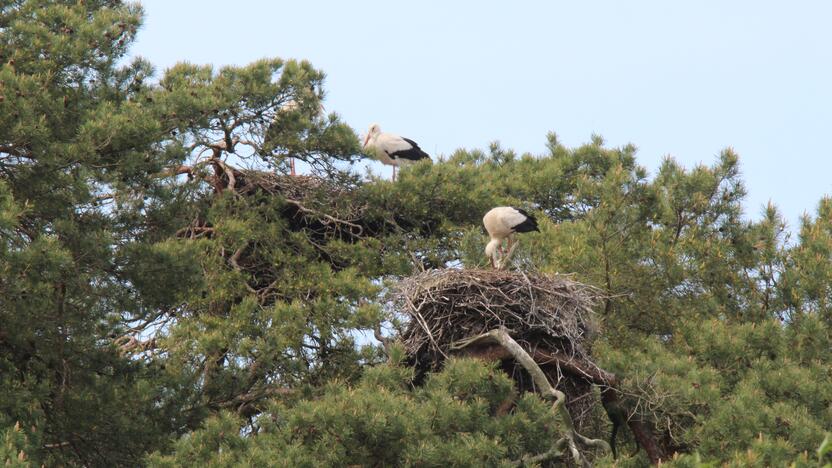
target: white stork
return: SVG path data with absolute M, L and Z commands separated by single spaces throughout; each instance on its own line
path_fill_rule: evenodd
M 372 150 L 375 154 L 379 161 L 386 165 L 393 166 L 393 181 L 396 177 L 396 167 L 408 163 L 413 163 L 425 159 L 430 160 L 430 156 L 422 150 L 413 140 L 389 133 L 382 133 L 378 124 L 372 124 L 369 129 L 364 141 L 363 147 L 365 151 Z
M 501 207 L 496 207 L 488 211 L 483 218 L 483 224 L 491 239 L 485 247 L 485 253 L 489 258 L 493 267 L 503 266 L 503 262 L 510 256 L 513 246 L 513 234 L 516 232 L 524 232 L 539 231 L 536 218 L 525 211 L 514 207 L 503 206 Z M 502 247 L 502 241 L 508 239 L 507 248 L 508 253 L 505 258 L 501 258 L 497 262 L 496 257 L 498 249 L 501 255 L 505 252 Z

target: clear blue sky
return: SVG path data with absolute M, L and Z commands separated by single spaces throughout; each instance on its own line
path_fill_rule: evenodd
M 458 147 L 483 148 L 494 139 L 519 152 L 543 153 L 546 131 L 555 131 L 564 143 L 573 147 L 589 140 L 591 133 L 601 134 L 611 146 L 633 143 L 639 147 L 639 162 L 654 172 L 666 154 L 689 166 L 712 162 L 723 147 L 732 146 L 739 154 L 749 194 L 745 214 L 755 220 L 769 199 L 782 209 L 793 230 L 802 212 L 814 213 L 819 198 L 832 191 L 832 159 L 827 141 L 832 121 L 832 2 L 815 1 L 602 1 L 570 2 L 440 1 L 404 2 L 144 0 L 146 22 L 132 51 L 156 63 L 159 72 L 180 60 L 218 65 L 243 64 L 262 57 L 305 58 L 327 73 L 325 106 L 362 134 L 372 121 L 380 123 L 382 128 L 414 139 L 431 154 L 449 154 Z

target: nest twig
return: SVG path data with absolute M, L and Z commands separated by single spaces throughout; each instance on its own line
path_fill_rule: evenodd
M 540 360 L 554 385 L 568 396 L 567 406 L 574 416 L 579 430 L 589 419 L 590 411 L 597 403 L 598 397 L 593 391 L 594 376 L 607 374 L 591 360 L 591 347 L 597 328 L 592 310 L 601 295 L 599 290 L 561 275 L 553 276 L 496 270 L 463 269 L 447 269 L 422 272 L 401 282 L 391 295 L 392 304 L 411 319 L 399 337 L 411 361 L 421 374 L 439 369 L 444 361 L 455 350 L 452 344 L 502 328 L 531 355 Z M 517 363 L 494 349 L 469 347 L 465 352 L 486 359 L 499 359 L 522 391 L 536 391 L 536 383 Z
M 237 169 L 218 158 L 210 158 L 215 173 L 205 178 L 218 194 L 231 190 L 236 195 L 249 197 L 261 194 L 281 197 L 288 205 L 284 215 L 294 221 L 293 230 L 312 225 L 321 233 L 334 234 L 339 237 L 354 241 L 361 237 L 367 228 L 363 222 L 367 208 L 367 204 L 355 201 L 353 185 L 319 177 L 306 175 L 292 176 L 256 170 Z M 212 227 L 197 223 L 182 229 L 177 233 L 178 237 L 197 237 Z M 184 173 L 194 174 L 194 167 L 183 166 L 169 172 L 176 174 Z
M 597 332 L 592 310 L 600 293 L 597 289 L 572 280 L 565 276 L 546 276 L 496 270 L 467 269 L 463 270 L 448 269 L 426 271 L 404 280 L 393 293 L 394 304 L 413 319 L 401 337 L 409 355 L 435 363 L 441 362 L 452 344 L 465 338 L 482 334 L 499 327 L 505 327 L 513 337 L 531 351 L 539 347 L 581 359 L 588 359 L 593 335 Z

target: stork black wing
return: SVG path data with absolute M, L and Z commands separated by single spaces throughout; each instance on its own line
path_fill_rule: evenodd
M 525 217 L 525 220 L 517 225 L 513 226 L 512 229 L 516 232 L 523 232 L 538 231 L 539 233 L 539 228 L 535 217 L 524 210 L 516 207 L 511 207 L 520 213 Z
M 420 148 L 416 142 L 407 138 L 402 137 L 407 143 L 411 145 L 410 149 L 396 151 L 392 153 L 388 153 L 391 158 L 396 159 L 405 159 L 413 161 L 417 161 L 423 159 L 428 159 L 431 157 Z

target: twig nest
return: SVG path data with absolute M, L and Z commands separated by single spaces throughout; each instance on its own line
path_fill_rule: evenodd
M 338 197 L 347 195 L 348 190 L 323 178 L 305 175 L 291 176 L 276 173 L 253 170 L 234 170 L 235 179 L 235 190 L 245 196 L 259 190 L 271 194 L 278 194 L 288 198 L 297 199 L 304 199 L 321 191 L 328 196 Z M 227 184 L 227 178 L 222 180 Z
M 541 348 L 582 359 L 588 359 L 592 340 L 597 331 L 592 309 L 599 296 L 599 290 L 561 275 L 552 276 L 509 271 L 470 269 L 445 269 L 427 271 L 408 278 L 401 282 L 391 296 L 396 309 L 408 315 L 410 320 L 401 338 L 409 355 L 419 364 L 435 368 L 448 354 L 451 344 L 466 338 L 488 332 L 500 326 L 505 327 L 516 341 L 530 350 Z
M 365 236 L 381 230 L 377 221 L 367 219 L 367 203 L 355 197 L 355 186 L 348 183 L 340 183 L 331 179 L 305 175 L 291 176 L 255 170 L 242 170 L 234 168 L 218 161 L 214 175 L 210 180 L 216 194 L 232 190 L 239 195 L 255 200 L 260 196 L 266 196 L 263 200 L 280 197 L 286 204 L 280 215 L 289 223 L 288 228 L 293 231 L 306 231 L 316 245 L 322 245 L 332 239 L 338 239 L 353 243 Z M 188 237 L 193 233 L 185 231 L 183 237 Z
M 580 431 L 591 420 L 591 410 L 598 405 L 598 397 L 589 381 L 579 375 L 563 372 L 556 362 L 570 361 L 597 369 L 590 356 L 592 342 L 598 330 L 592 309 L 601 296 L 600 291 L 562 275 L 552 276 L 509 271 L 469 269 L 446 269 L 427 271 L 405 279 L 392 292 L 391 301 L 395 308 L 411 318 L 400 337 L 410 360 L 417 368 L 418 375 L 438 369 L 453 350 L 452 344 L 504 327 L 515 341 L 538 361 L 551 384 L 567 395 L 567 405 Z M 520 391 L 534 391 L 534 382 L 517 363 L 510 360 L 502 360 L 502 367 L 516 382 Z M 468 347 L 466 353 L 491 360 L 496 356 L 485 349 L 478 351 Z M 547 358 L 557 355 L 557 359 Z

